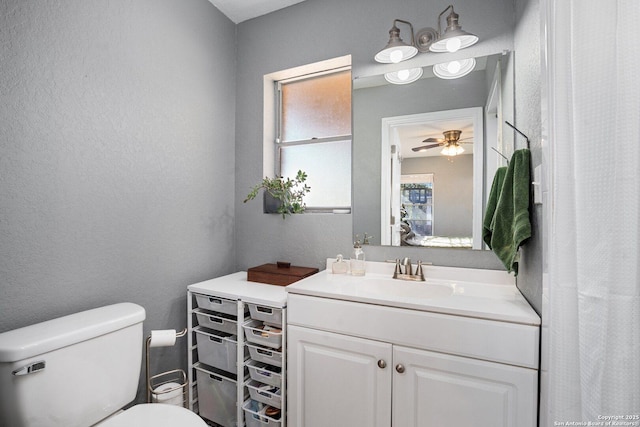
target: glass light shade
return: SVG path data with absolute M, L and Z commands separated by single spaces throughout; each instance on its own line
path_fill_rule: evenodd
M 448 156 L 455 156 L 460 154 L 464 152 L 465 151 L 461 146 L 454 144 L 453 144 L 446 146 L 441 152 L 441 154 Z
M 476 63 L 475 58 L 462 59 L 464 60 L 446 62 L 446 63 L 437 64 L 433 66 L 433 73 L 438 77 L 444 79 L 454 79 L 462 77 L 468 74 L 474 70 Z
M 396 84 L 408 84 L 414 82 L 420 78 L 423 74 L 423 69 L 420 67 L 417 68 L 407 69 L 386 73 L 385 73 L 384 77 L 389 83 Z
M 454 52 L 460 49 L 466 48 L 473 45 L 478 41 L 478 37 L 462 30 L 454 30 L 450 31 L 446 31 L 444 35 L 437 41 L 431 44 L 429 48 L 430 51 L 438 53 L 449 52 Z
M 397 63 L 409 59 L 413 57 L 418 53 L 418 49 L 416 47 L 408 45 L 400 41 L 401 42 L 390 43 L 382 50 L 375 55 L 375 61 L 382 63 Z

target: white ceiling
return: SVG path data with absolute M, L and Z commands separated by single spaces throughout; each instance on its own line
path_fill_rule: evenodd
M 236 24 L 250 19 L 270 13 L 277 10 L 281 9 L 306 0 L 209 0 L 215 7 L 223 13 Z

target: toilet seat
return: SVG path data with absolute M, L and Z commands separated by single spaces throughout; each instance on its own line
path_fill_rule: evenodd
M 108 419 L 99 425 L 101 427 L 197 427 L 207 427 L 207 424 L 197 415 L 189 410 L 182 407 L 167 404 L 157 403 L 151 404 L 138 404 Z

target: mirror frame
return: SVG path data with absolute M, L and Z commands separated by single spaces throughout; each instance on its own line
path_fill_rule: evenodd
M 381 225 L 381 245 L 388 246 L 392 244 L 391 234 L 388 228 L 392 226 L 391 221 L 391 209 L 386 208 L 390 206 L 392 194 L 392 177 L 391 164 L 389 157 L 394 140 L 395 129 L 398 127 L 428 122 L 437 122 L 465 118 L 472 119 L 474 130 L 473 166 L 473 194 L 472 249 L 482 249 L 483 245 L 482 238 L 483 191 L 476 191 L 484 188 L 484 145 L 483 107 L 472 107 L 467 108 L 382 118 L 381 137 L 382 141 L 381 148 Z

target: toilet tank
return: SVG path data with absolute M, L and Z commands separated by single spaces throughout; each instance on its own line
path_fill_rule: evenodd
M 0 334 L 0 425 L 16 427 L 25 426 L 70 426 L 86 427 L 92 425 L 114 413 L 135 399 L 137 391 L 142 360 L 144 308 L 132 303 L 120 303 L 78 313 L 18 329 Z

